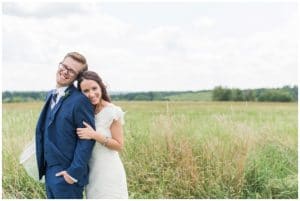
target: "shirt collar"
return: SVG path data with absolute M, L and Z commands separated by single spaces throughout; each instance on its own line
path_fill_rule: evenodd
M 67 86 L 63 87 L 56 88 L 56 92 L 61 96 L 65 94 L 65 90 L 69 87 Z

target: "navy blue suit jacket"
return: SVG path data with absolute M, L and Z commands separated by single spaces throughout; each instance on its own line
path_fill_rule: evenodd
M 79 139 L 76 133 L 76 128 L 84 127 L 83 122 L 84 121 L 91 125 L 95 129 L 94 112 L 94 107 L 87 98 L 73 86 L 68 87 L 64 97 L 61 97 L 59 101 L 53 110 L 53 114 L 51 119 L 46 119 L 48 109 L 51 103 L 52 91 L 48 93 L 45 104 L 39 117 L 36 129 L 36 154 L 40 180 L 46 171 L 45 156 L 44 140 L 46 139 L 48 148 L 50 148 L 51 152 L 49 160 L 51 161 L 55 161 L 61 166 L 74 178 L 78 180 L 78 184 L 83 185 L 88 184 L 88 175 L 89 171 L 88 164 L 95 141 L 93 140 L 83 140 Z M 45 139 L 45 133 L 48 133 L 48 137 Z

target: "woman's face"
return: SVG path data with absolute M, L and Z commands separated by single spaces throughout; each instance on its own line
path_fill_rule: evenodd
M 81 82 L 80 86 L 82 93 L 84 93 L 85 96 L 87 96 L 93 105 L 97 105 L 100 101 L 102 97 L 101 89 L 99 85 L 96 81 L 93 80 L 89 80 L 85 79 Z

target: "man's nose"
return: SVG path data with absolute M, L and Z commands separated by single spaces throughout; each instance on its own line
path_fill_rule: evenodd
M 68 70 L 66 69 L 62 69 L 62 71 L 63 75 L 67 75 L 68 74 Z

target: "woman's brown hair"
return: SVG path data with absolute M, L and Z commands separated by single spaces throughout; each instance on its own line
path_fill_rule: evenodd
M 78 81 L 77 86 L 80 91 L 81 91 L 81 89 L 80 85 L 83 80 L 92 80 L 96 82 L 97 82 L 101 89 L 102 97 L 102 99 L 106 101 L 111 102 L 111 100 L 107 92 L 106 87 L 103 82 L 99 75 L 95 72 L 91 71 L 85 71 L 81 73 L 80 74 L 77 80 Z

